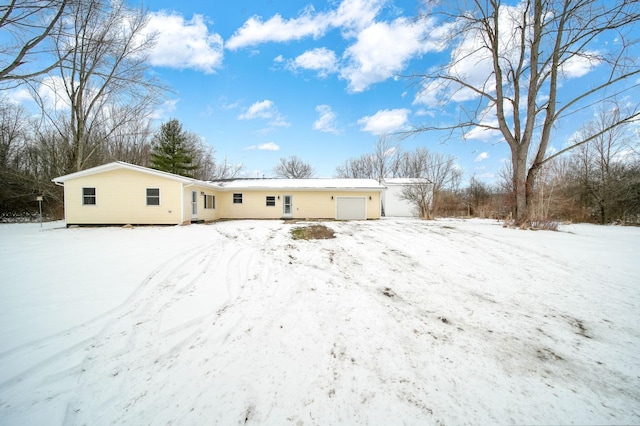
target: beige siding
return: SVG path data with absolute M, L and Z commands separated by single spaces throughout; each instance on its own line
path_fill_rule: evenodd
M 220 218 L 220 209 L 219 207 L 220 197 L 218 192 L 209 188 L 197 186 L 185 186 L 184 193 L 184 204 L 185 220 L 212 221 Z M 215 198 L 215 209 L 205 209 L 205 195 L 213 195 Z M 197 197 L 197 214 L 193 218 L 191 214 L 192 212 L 192 191 L 196 191 Z
M 219 199 L 220 217 L 236 219 L 267 218 L 274 219 L 283 217 L 283 195 L 289 195 L 293 196 L 292 213 L 293 218 L 303 219 L 308 218 L 321 218 L 332 219 L 336 218 L 336 199 L 341 196 L 358 197 L 366 197 L 367 203 L 367 219 L 380 219 L 380 191 L 335 191 L 331 190 L 313 191 L 252 190 L 221 192 Z M 233 204 L 233 193 L 243 193 L 243 204 Z M 266 206 L 266 196 L 276 196 L 276 204 L 273 208 Z
M 73 179 L 66 181 L 64 185 L 65 207 L 65 215 L 67 224 L 178 224 L 182 222 L 182 183 L 174 180 L 129 170 L 120 169 Z M 82 205 L 82 187 L 96 187 L 96 205 Z M 160 188 L 160 206 L 146 206 L 146 188 Z

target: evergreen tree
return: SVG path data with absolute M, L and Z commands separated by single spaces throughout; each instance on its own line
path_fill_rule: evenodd
M 162 124 L 159 133 L 154 136 L 153 141 L 153 150 L 151 156 L 151 167 L 155 169 L 189 177 L 192 177 L 192 172 L 198 167 L 193 164 L 194 154 L 188 140 L 188 133 L 182 130 L 182 125 L 178 120 L 172 119 L 166 123 Z

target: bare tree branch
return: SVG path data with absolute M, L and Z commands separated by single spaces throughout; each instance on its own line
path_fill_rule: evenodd
M 49 65 L 39 65 L 27 71 L 27 65 L 41 59 L 42 53 L 51 53 L 45 49 L 38 50 L 46 41 L 51 39 L 58 27 L 59 22 L 67 11 L 68 0 L 60 0 L 38 1 L 30 0 L 12 0 L 9 4 L 0 6 L 0 29 L 5 31 L 10 35 L 8 43 L 0 47 L 0 81 L 17 80 L 27 80 L 51 71 L 61 62 L 61 57 L 54 57 Z M 20 72 L 21 68 L 26 71 Z
M 273 168 L 273 173 L 275 177 L 282 178 L 289 178 L 300 179 L 313 177 L 315 172 L 312 166 L 306 163 L 300 158 L 296 156 L 292 156 L 287 158 L 281 158 L 279 164 Z
M 640 3 L 623 0 L 604 2 L 593 0 L 525 0 L 516 4 L 507 3 L 500 0 L 459 0 L 454 3 L 442 3 L 430 10 L 428 18 L 440 18 L 441 24 L 454 24 L 457 30 L 448 41 L 452 47 L 451 62 L 427 74 L 419 76 L 423 92 L 419 95 L 430 101 L 436 99 L 443 105 L 453 102 L 463 111 L 466 104 L 474 101 L 476 109 L 457 122 L 431 125 L 419 125 L 401 136 L 432 130 L 466 133 L 475 128 L 500 131 L 511 152 L 516 219 L 521 222 L 529 218 L 528 200 L 540 169 L 547 161 L 557 157 L 560 153 L 548 155 L 548 147 L 554 130 L 559 123 L 578 111 L 623 93 L 638 90 L 637 77 L 640 73 L 638 58 L 631 49 L 636 47 L 639 40 L 634 33 L 640 24 Z M 603 82 L 593 87 L 585 85 L 578 91 L 560 91 L 561 84 L 596 68 L 605 75 Z M 605 46 L 598 43 L 612 32 L 619 42 Z M 637 114 L 633 113 L 610 125 L 614 127 L 637 119 Z M 476 72 L 463 72 L 473 67 L 490 70 L 483 78 Z M 571 67 L 577 64 L 583 67 L 579 74 L 571 75 Z

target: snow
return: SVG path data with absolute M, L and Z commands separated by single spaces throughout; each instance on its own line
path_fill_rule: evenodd
M 289 179 L 277 179 L 269 178 L 267 179 L 245 179 L 233 180 L 225 182 L 212 182 L 219 185 L 224 189 L 274 189 L 317 190 L 329 189 L 352 190 L 364 189 L 367 190 L 377 190 L 382 191 L 385 187 L 374 179 L 359 179 L 345 178 L 341 179 L 325 178 Z
M 291 240 L 290 229 L 305 224 L 276 221 L 231 221 L 180 227 L 100 228 L 64 228 L 64 223 L 0 225 L 0 424 L 325 424 L 640 424 L 640 228 L 584 225 L 563 226 L 560 232 L 511 230 L 494 221 L 386 219 L 377 221 L 324 222 L 336 232 L 337 239 L 309 241 Z

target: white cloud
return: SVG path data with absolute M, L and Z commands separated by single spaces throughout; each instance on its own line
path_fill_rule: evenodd
M 457 45 L 451 52 L 451 59 L 445 70 L 447 74 L 464 81 L 472 87 L 480 88 L 488 93 L 492 93 L 496 90 L 491 52 L 486 46 L 486 37 L 479 31 L 466 31 L 459 37 Z M 435 107 L 448 101 L 463 102 L 474 99 L 480 96 L 472 88 L 466 87 L 444 80 L 432 80 L 424 85 L 413 103 Z M 517 63 L 520 51 L 518 47 L 518 38 L 513 36 L 517 31 L 518 22 L 512 16 L 522 16 L 525 7 L 521 4 L 516 6 L 500 6 L 499 24 L 502 29 L 500 33 L 500 60 L 504 62 L 505 69 L 508 68 L 508 63 Z
M 27 88 L 21 88 L 20 89 L 10 90 L 7 97 L 2 97 L 2 100 L 16 105 L 21 104 L 25 102 L 30 102 L 34 100 L 32 95 Z
M 319 38 L 332 29 L 339 29 L 345 40 L 355 39 L 345 51 L 341 59 L 332 51 L 325 48 L 313 49 L 286 63 L 286 68 L 293 71 L 304 69 L 318 71 L 319 77 L 325 77 L 334 72 L 339 72 L 341 78 L 348 82 L 348 90 L 352 92 L 361 92 L 373 84 L 386 80 L 401 72 L 410 60 L 430 51 L 442 50 L 451 29 L 451 25 L 441 25 L 436 28 L 434 19 L 422 19 L 415 21 L 405 17 L 398 18 L 390 22 L 376 22 L 376 17 L 389 0 L 342 0 L 335 9 L 324 12 L 317 13 L 313 7 L 306 7 L 296 18 L 286 19 L 277 14 L 266 20 L 258 16 L 251 17 L 233 34 L 226 44 L 227 48 L 233 50 L 269 42 L 286 42 L 307 37 Z M 275 64 L 286 62 L 281 55 L 274 59 Z
M 167 100 L 154 109 L 151 116 L 152 119 L 163 120 L 169 118 L 173 113 L 176 109 L 176 106 L 179 101 L 178 99 L 173 99 L 171 100 Z
M 249 107 L 246 111 L 238 116 L 238 119 L 243 120 L 255 119 L 259 118 L 268 119 L 274 117 L 275 114 L 277 114 L 277 109 L 274 104 L 271 100 L 264 100 L 256 102 Z
M 40 81 L 36 90 L 38 95 L 36 95 L 47 109 L 59 111 L 69 109 L 71 105 L 69 99 L 63 94 L 66 92 L 65 87 L 65 81 L 62 77 L 56 76 L 46 76 Z M 26 95 L 23 91 L 22 95 Z
M 580 56 L 574 55 L 562 64 L 561 70 L 566 78 L 576 78 L 581 77 L 589 73 L 594 68 L 602 62 L 599 56 L 599 52 L 591 51 L 580 52 Z
M 313 124 L 313 129 L 323 132 L 336 134 L 339 133 L 337 129 L 337 121 L 336 123 L 337 115 L 332 110 L 330 106 L 326 105 L 318 105 L 315 109 L 320 115 L 318 119 Z
M 272 142 L 267 142 L 269 143 L 265 143 L 258 145 L 253 145 L 246 148 L 243 150 L 254 150 L 275 151 L 279 151 L 280 147 L 276 144 Z
M 480 162 L 489 158 L 489 154 L 486 152 L 482 152 L 475 158 L 474 162 Z
M 407 109 L 398 109 L 386 110 L 387 109 L 376 112 L 373 116 L 366 116 L 358 120 L 358 124 L 362 125 L 361 130 L 376 135 L 381 135 L 394 132 L 402 129 L 406 125 L 410 111 Z
M 349 81 L 349 90 L 355 92 L 361 92 L 373 84 L 388 79 L 401 71 L 409 60 L 430 50 L 435 50 L 442 46 L 438 43 L 424 41 L 432 29 L 432 21 L 428 20 L 413 22 L 406 18 L 399 18 L 390 23 L 380 22 L 371 24 L 359 33 L 356 42 L 346 49 L 344 56 L 347 63 L 341 71 L 341 77 Z
M 450 63 L 444 68 L 447 74 L 463 81 L 471 86 L 489 94 L 495 94 L 495 75 L 493 71 L 492 53 L 486 45 L 486 36 L 479 31 L 466 31 L 458 38 L 456 47 L 451 51 Z M 514 6 L 502 5 L 499 10 L 499 25 L 501 29 L 499 42 L 500 50 L 499 55 L 503 70 L 509 69 L 511 65 L 519 62 L 521 51 L 519 35 L 520 18 L 525 12 L 525 3 L 521 2 Z M 421 104 L 433 107 L 450 101 L 462 102 L 479 98 L 479 94 L 472 88 L 463 86 L 444 80 L 431 80 L 422 87 L 413 104 Z M 596 51 L 589 51 L 585 50 L 567 60 L 561 67 L 561 72 L 564 77 L 570 79 L 584 76 L 601 63 L 601 53 Z M 503 86 L 506 96 L 511 96 L 509 85 L 505 80 L 511 76 L 504 71 L 505 82 Z M 524 59 L 523 67 L 529 67 L 528 58 Z
M 240 29 L 236 30 L 226 44 L 227 48 L 233 50 L 245 47 L 253 46 L 267 42 L 284 42 L 294 40 L 298 40 L 310 36 L 317 38 L 323 34 L 328 28 L 329 22 L 321 16 L 313 14 L 313 10 L 308 8 L 304 10 L 299 17 L 291 19 L 283 19 L 281 15 L 277 14 L 265 22 L 260 16 L 253 16 L 246 21 Z
M 231 103 L 224 102 L 222 103 L 221 108 L 225 110 L 231 110 L 239 107 L 240 105 L 240 101 L 236 101 Z
M 336 71 L 337 59 L 336 54 L 332 51 L 323 47 L 324 48 L 318 48 L 307 51 L 297 57 L 289 63 L 289 68 L 295 70 L 300 68 L 304 69 L 317 71 L 320 77 L 326 77 L 328 74 Z
M 489 129 L 485 127 L 480 126 L 476 126 L 469 131 L 464 134 L 464 139 L 468 140 L 489 141 L 495 140 L 503 137 L 502 133 L 498 130 L 493 129 Z M 498 126 L 496 119 L 493 123 L 483 122 L 484 125 Z
M 262 100 L 254 103 L 244 112 L 238 116 L 238 120 L 265 119 L 271 120 L 269 124 L 276 127 L 288 127 L 290 125 L 280 113 L 272 100 Z
M 181 69 L 193 69 L 207 73 L 213 73 L 221 65 L 223 58 L 223 38 L 218 34 L 209 32 L 204 17 L 198 14 L 194 14 L 191 20 L 187 20 L 181 15 L 161 11 L 151 13 L 149 22 L 146 28 L 149 34 L 156 33 L 156 44 L 149 57 L 150 63 L 154 66 L 160 66 Z
M 348 35 L 362 28 L 372 21 L 387 0 L 343 0 L 337 9 L 321 13 L 315 13 L 314 7 L 309 6 L 302 11 L 298 17 L 290 19 L 284 19 L 281 15 L 277 14 L 265 21 L 262 17 L 253 16 L 246 21 L 241 28 L 235 31 L 226 44 L 227 48 L 233 50 L 269 42 L 284 42 L 301 39 L 307 37 L 319 38 L 332 28 L 342 28 L 344 33 Z

